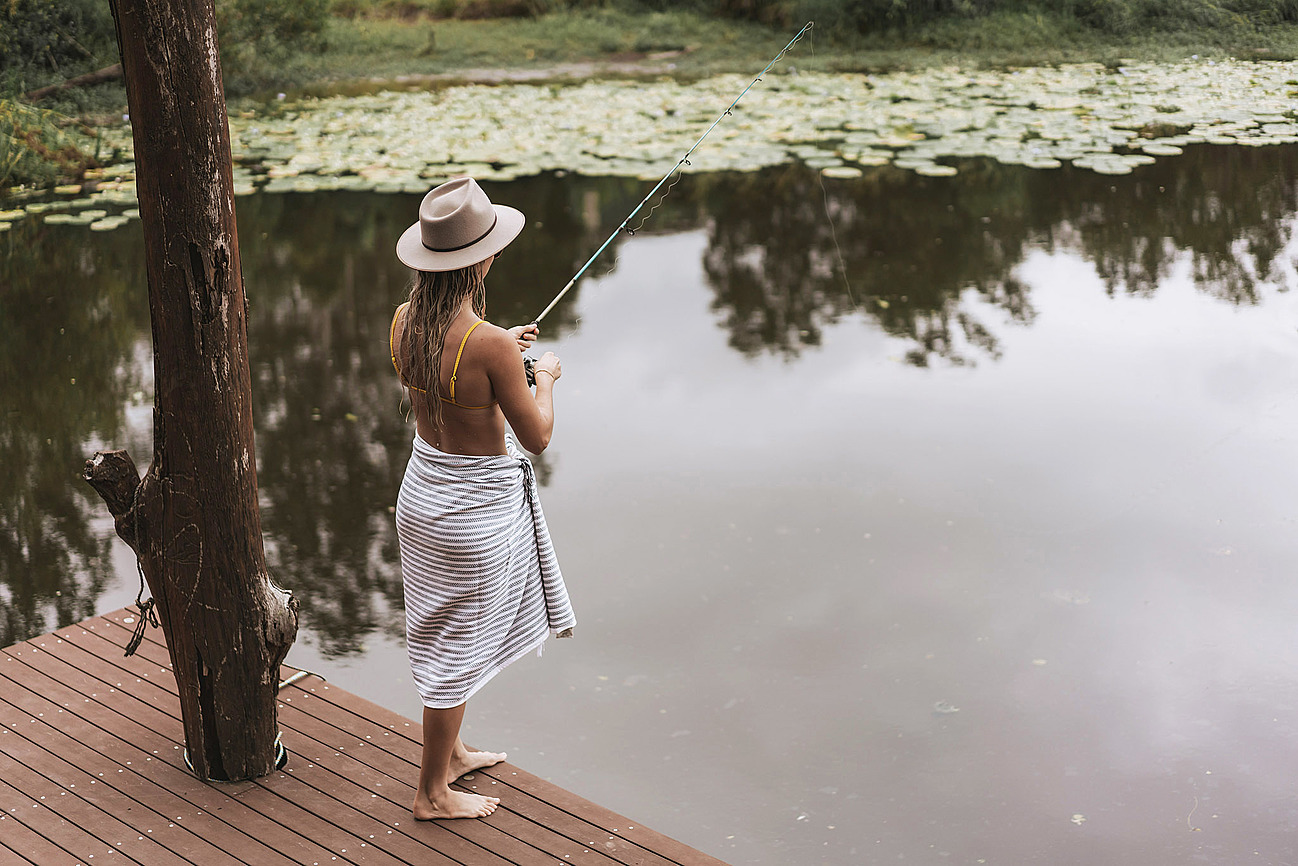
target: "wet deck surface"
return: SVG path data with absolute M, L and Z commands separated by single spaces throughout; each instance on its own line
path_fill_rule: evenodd
M 415 823 L 409 813 L 420 756 L 420 725 L 310 675 L 280 689 L 280 725 L 291 756 L 285 769 L 255 782 L 207 785 L 196 780 L 185 767 L 176 685 L 160 630 L 152 629 L 135 657 L 122 657 L 134 623 L 133 611 L 121 610 L 0 650 L 0 864 L 302 864 L 351 863 L 496 865 L 557 863 L 590 866 L 694 866 L 721 862 L 506 763 L 463 777 L 460 787 L 502 798 L 501 808 L 485 820 Z

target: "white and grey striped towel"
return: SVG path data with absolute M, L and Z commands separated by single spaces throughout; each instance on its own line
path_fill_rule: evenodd
M 504 667 L 532 650 L 539 650 L 548 635 L 569 636 L 576 622 L 541 508 L 532 463 L 507 439 L 508 456 L 458 456 L 437 450 L 417 435 L 398 497 L 396 515 L 405 597 L 407 648 L 416 684 L 425 707 L 452 708 L 464 702 Z

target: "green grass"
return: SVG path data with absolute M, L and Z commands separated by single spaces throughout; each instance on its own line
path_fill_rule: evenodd
M 232 97 L 412 76 L 457 74 L 480 78 L 482 70 L 541 69 L 571 64 L 616 61 L 674 64 L 672 74 L 686 78 L 722 72 L 755 72 L 762 67 L 802 24 L 786 29 L 680 11 L 634 13 L 612 8 L 555 12 L 535 18 L 472 20 L 357 16 L 330 18 L 319 51 L 273 45 L 259 54 L 244 53 L 226 58 L 227 92 Z M 1178 28 L 1117 34 L 1085 26 L 1074 17 L 1051 13 L 1003 11 L 976 18 L 947 18 L 905 30 L 886 30 L 859 34 L 828 30 L 824 25 L 798 46 L 788 62 L 806 70 L 875 71 L 936 65 L 1008 66 L 1130 59 L 1165 62 L 1193 56 L 1252 59 L 1289 59 L 1298 56 L 1298 28 L 1293 25 Z M 123 87 L 109 85 L 86 91 L 70 91 L 45 104 L 63 113 L 92 118 L 116 118 L 126 106 Z M 682 52 L 667 60 L 653 60 L 660 52 Z
M 485 69 L 538 69 L 569 64 L 608 61 L 670 62 L 649 57 L 662 52 L 684 52 L 672 59 L 680 75 L 695 75 L 718 71 L 758 69 L 792 36 L 755 24 L 720 20 L 681 12 L 634 14 L 612 10 L 557 13 L 534 19 L 407 21 L 389 18 L 332 18 L 324 34 L 325 49 L 317 53 L 298 53 L 258 68 L 241 70 L 229 83 L 231 92 L 242 96 L 259 90 L 296 88 L 320 83 L 393 78 L 404 75 L 478 74 Z
M 232 72 L 228 86 L 232 96 L 353 81 L 389 80 L 401 76 L 463 73 L 470 78 L 491 69 L 540 69 L 568 64 L 639 60 L 651 64 L 655 53 L 677 51 L 682 54 L 656 63 L 674 63 L 673 76 L 690 77 L 723 72 L 757 72 L 796 31 L 684 12 L 631 13 L 614 9 L 555 12 L 541 17 L 474 21 L 354 17 L 331 19 L 324 35 L 325 48 L 318 52 L 293 52 Z M 1191 27 L 1117 35 L 1085 26 L 1073 18 L 1049 13 L 997 12 L 981 18 L 942 20 L 907 30 L 844 35 L 815 30 L 786 61 L 803 69 L 829 71 L 880 71 L 936 65 L 1009 66 L 1129 60 L 1168 62 L 1191 57 L 1282 59 L 1298 58 L 1298 26 Z
M 686 79 L 724 72 L 756 73 L 800 27 L 777 28 L 686 11 L 630 12 L 617 7 L 553 12 L 539 17 L 470 20 L 364 15 L 330 18 L 317 49 L 298 49 L 273 42 L 260 53 L 231 53 L 226 60 L 227 94 L 239 106 L 277 92 L 355 92 L 380 86 L 401 76 L 446 75 L 491 80 L 489 70 L 541 70 L 591 63 L 591 75 L 607 74 L 600 62 L 638 62 L 660 68 L 671 62 L 671 75 Z M 904 30 L 847 33 L 821 25 L 783 63 L 803 70 L 876 72 L 932 66 L 1006 67 L 1096 61 L 1109 64 L 1125 61 L 1171 62 L 1188 58 L 1292 59 L 1298 56 L 1298 25 L 1280 24 L 1262 27 L 1242 20 L 1211 27 L 1181 20 L 1168 27 L 1107 30 L 1089 26 L 1071 15 L 1018 9 L 969 18 L 944 18 Z M 127 105 L 121 83 L 64 92 L 40 106 L 95 123 L 117 121 Z

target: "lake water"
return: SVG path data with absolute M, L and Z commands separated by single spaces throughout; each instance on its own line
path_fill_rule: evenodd
M 465 739 L 733 864 L 980 863 L 984 864 L 1298 863 L 1298 644 L 1293 637 L 1298 598 L 1298 147 L 1195 147 L 1124 177 L 965 163 L 957 177 L 927 178 L 884 166 L 857 180 L 828 180 L 803 167 L 687 177 L 644 231 L 619 242 L 544 323 L 544 346 L 563 358 L 554 444 L 537 462 L 543 501 L 579 620 L 577 635 L 511 667 L 469 703 Z M 391 248 L 416 211 L 418 195 L 258 193 L 239 200 L 263 520 L 272 574 L 302 600 L 301 636 L 288 661 L 413 718 L 420 712 L 402 647 L 402 595 L 392 508 L 412 438 L 386 351 L 387 327 L 409 277 Z M 0 552 L 1 646 L 134 600 L 135 564 L 78 472 L 95 448 L 127 446 L 142 465 L 151 453 L 151 354 L 139 222 L 105 234 L 25 220 L 0 237 Z M 489 276 L 489 318 L 504 325 L 530 321 L 650 186 L 640 181 L 548 175 L 487 186 L 492 197 L 527 212 L 530 225 Z

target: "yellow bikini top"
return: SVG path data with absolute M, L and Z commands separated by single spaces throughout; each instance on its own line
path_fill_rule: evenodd
M 449 383 L 449 397 L 439 395 L 439 399 L 465 409 L 487 409 L 496 405 L 498 400 L 482 406 L 469 406 L 458 402 L 455 398 L 455 390 L 459 364 L 469 336 L 479 325 L 484 324 L 484 320 L 479 320 L 468 329 L 462 339 L 457 353 Z M 426 394 L 425 390 L 406 383 L 397 363 L 394 344 L 397 315 L 394 314 L 389 340 L 390 354 L 394 368 L 403 384 L 415 391 Z

